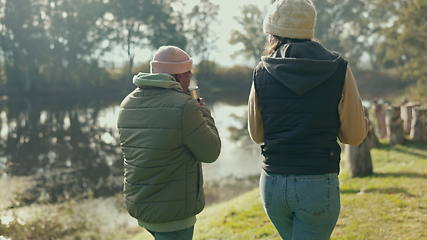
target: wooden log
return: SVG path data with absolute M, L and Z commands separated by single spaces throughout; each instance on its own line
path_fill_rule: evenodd
M 368 120 L 368 124 L 369 124 L 368 128 L 368 132 L 367 136 L 365 140 L 367 143 L 369 147 L 369 149 L 371 149 L 379 146 L 380 144 L 379 140 L 376 134 L 373 122 L 371 120 L 370 113 L 369 115 L 369 111 L 366 107 L 364 108 L 365 116 Z
M 375 129 L 378 137 L 379 136 L 380 138 L 384 138 L 387 136 L 387 132 L 385 120 L 385 115 L 384 108 L 383 104 L 379 103 L 377 102 L 379 101 L 374 101 L 373 105 L 374 111 L 374 116 L 375 116 L 374 120 L 375 124 Z
M 361 177 L 371 175 L 373 172 L 373 166 L 370 151 L 373 148 L 379 146 L 379 142 L 374 130 L 373 125 L 370 121 L 369 122 L 369 129 L 367 137 L 365 139 L 360 145 L 356 146 L 349 145 L 345 145 L 345 151 L 347 162 L 348 169 L 352 177 Z M 369 120 L 369 116 L 368 111 L 365 107 L 365 116 Z
M 410 138 L 414 141 L 427 141 L 427 107 L 416 107 L 418 108 L 413 108 L 412 112 L 413 116 L 411 127 Z
M 403 126 L 404 132 L 405 134 L 409 134 L 411 130 L 412 118 L 412 110 L 413 106 L 408 104 L 403 104 L 405 105 L 401 105 L 401 118 L 403 122 Z
M 406 102 L 406 103 L 401 105 L 401 118 L 403 121 L 403 123 L 404 133 L 409 135 L 411 131 L 412 126 L 413 110 L 414 108 L 422 106 L 421 105 L 421 104 L 417 102 Z
M 397 144 L 402 144 L 404 141 L 403 122 L 400 118 L 400 107 L 396 106 L 392 106 L 388 108 L 387 108 L 385 112 L 386 117 L 387 135 L 390 141 L 390 144 L 394 145 Z
M 369 131 L 368 132 L 367 136 L 365 140 L 366 141 L 368 146 L 369 146 L 369 149 L 375 148 L 379 146 L 380 144 L 379 140 L 375 132 L 373 127 L 370 127 Z
M 345 156 L 347 160 L 347 167 L 351 177 L 361 177 L 371 175 L 373 172 L 373 168 L 371 156 L 369 143 L 365 140 L 363 143 L 357 146 L 354 146 L 346 144 L 345 147 Z

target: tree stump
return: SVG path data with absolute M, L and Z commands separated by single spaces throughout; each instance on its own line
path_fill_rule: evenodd
M 427 141 L 427 107 L 420 107 L 416 108 L 413 108 L 412 115 L 413 113 L 413 118 L 412 120 L 410 136 L 413 141 Z
M 351 177 L 361 177 L 370 175 L 373 173 L 373 169 L 369 143 L 366 138 L 363 143 L 357 146 L 348 145 L 347 143 L 345 146 L 345 156 L 347 160 L 348 169 L 350 173 Z
M 421 104 L 416 102 L 408 102 L 402 105 L 401 106 L 401 118 L 403 121 L 403 126 L 405 135 L 406 134 L 410 134 L 412 126 L 413 110 L 415 108 L 421 106 Z
M 380 144 L 379 140 L 376 134 L 375 129 L 370 116 L 369 111 L 365 106 L 364 110 L 365 116 L 368 120 L 369 125 L 368 128 L 368 132 L 367 136 L 365 140 L 367 143 L 369 147 L 369 149 L 371 149 L 379 146 Z
M 387 136 L 387 132 L 385 120 L 385 116 L 384 109 L 383 105 L 375 101 L 373 105 L 374 110 L 375 122 L 375 129 L 377 134 L 380 138 L 384 138 Z
M 365 140 L 366 141 L 368 146 L 369 146 L 369 149 L 371 149 L 379 146 L 380 144 L 378 137 L 377 137 L 373 127 L 372 126 L 371 122 L 370 125 L 369 130 L 367 136 Z
M 356 146 L 349 145 L 345 145 L 345 152 L 348 165 L 348 169 L 352 177 L 361 177 L 371 175 L 373 172 L 373 168 L 371 156 L 370 151 L 373 148 L 378 146 L 379 142 L 374 130 L 372 123 L 369 121 L 369 129 L 368 134 L 364 141 L 360 145 Z M 369 120 L 368 110 L 365 107 L 365 115 L 367 118 Z
M 413 106 L 408 104 L 403 104 L 405 105 L 401 105 L 401 118 L 403 121 L 403 126 L 404 132 L 405 134 L 409 134 L 411 129 L 412 119 L 412 110 Z
M 387 135 L 390 141 L 390 144 L 394 145 L 397 144 L 402 144 L 404 141 L 403 122 L 400 118 L 400 107 L 392 106 L 388 108 L 387 108 L 385 112 L 386 117 Z

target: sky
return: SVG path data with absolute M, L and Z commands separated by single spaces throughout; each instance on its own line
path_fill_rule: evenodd
M 240 63 L 244 63 L 247 61 L 241 57 L 234 59 L 231 58 L 230 55 L 239 49 L 243 48 L 243 45 L 232 45 L 228 43 L 230 33 L 232 29 L 239 29 L 239 25 L 234 18 L 235 17 L 240 15 L 242 5 L 253 4 L 257 5 L 260 9 L 264 9 L 270 1 L 262 0 L 211 0 L 220 6 L 218 17 L 218 23 L 213 25 L 213 30 L 217 37 L 218 36 L 217 44 L 217 48 L 212 53 L 212 59 L 219 63 L 223 62 L 223 65 L 228 65 L 227 63 L 236 64 Z M 188 0 L 188 2 L 198 2 L 198 0 Z
M 211 53 L 211 59 L 222 65 L 233 65 L 237 64 L 252 65 L 254 64 L 241 57 L 232 58 L 231 55 L 235 52 L 244 47 L 240 44 L 230 45 L 228 41 L 232 29 L 239 29 L 239 25 L 234 18 L 235 17 L 240 15 L 242 5 L 253 4 L 257 5 L 263 10 L 271 1 L 263 0 L 210 0 L 219 5 L 218 22 L 212 23 L 212 29 L 213 33 L 217 38 L 215 49 Z M 145 62 L 151 59 L 155 51 L 156 50 L 140 50 L 136 52 L 135 59 L 136 64 Z M 106 61 L 113 59 L 120 60 L 122 61 L 127 59 L 126 51 L 115 51 L 112 53 L 105 56 Z M 186 0 L 185 2 L 189 8 L 190 8 L 196 4 L 201 0 Z M 197 58 L 193 60 L 197 63 L 198 59 Z

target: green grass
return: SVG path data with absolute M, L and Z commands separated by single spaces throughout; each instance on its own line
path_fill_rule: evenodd
M 427 144 L 410 144 L 393 146 L 385 145 L 371 151 L 374 164 L 374 176 L 359 178 L 350 178 L 345 171 L 345 162 L 343 161 L 343 171 L 340 175 L 341 201 L 341 214 L 332 236 L 336 240 L 416 240 L 427 239 Z M 233 240 L 280 239 L 276 231 L 266 216 L 260 203 L 258 188 L 230 201 L 209 207 L 200 214 L 196 226 L 195 240 L 218 240 L 222 239 Z M 132 240 L 152 239 L 143 229 Z

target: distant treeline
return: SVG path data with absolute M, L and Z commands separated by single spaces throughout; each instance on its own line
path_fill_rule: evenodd
M 155 49 L 162 45 L 177 45 L 202 60 L 196 68 L 201 87 L 209 88 L 211 92 L 204 94 L 220 97 L 234 97 L 250 87 L 251 67 L 229 66 L 220 66 L 209 60 L 211 51 L 215 50 L 215 37 L 211 30 L 212 24 L 216 24 L 219 6 L 211 0 L 202 0 L 194 6 L 188 7 L 185 0 L 145 0 L 133 1 L 111 0 L 0 0 L 0 94 L 24 93 L 28 95 L 76 93 L 83 95 L 101 93 L 122 95 L 133 87 L 130 81 L 132 75 L 141 66 L 135 66 L 134 61 L 138 49 Z M 411 96 L 427 96 L 427 73 L 425 53 L 427 46 L 427 39 L 424 35 L 427 30 L 427 2 L 422 0 L 314 0 L 318 13 L 316 36 L 326 47 L 340 52 L 349 60 L 355 72 L 370 72 L 358 78 L 361 85 L 380 90 L 389 89 L 400 89 L 407 86 L 411 86 Z M 240 15 L 235 19 L 241 28 L 233 31 L 229 37 L 230 44 L 238 44 L 243 47 L 239 52 L 229 54 L 241 55 L 255 63 L 260 57 L 265 39 L 262 30 L 262 21 L 265 11 L 256 5 L 245 5 L 240 11 Z M 121 50 L 128 55 L 120 68 L 109 68 L 110 63 L 101 61 L 105 54 Z M 395 79 L 382 82 L 381 79 Z
M 201 95 L 209 104 L 219 102 L 225 102 L 228 104 L 239 105 L 244 103 L 247 101 L 252 82 L 252 73 L 253 69 L 250 67 L 242 65 L 231 66 L 231 67 L 222 66 L 212 61 L 205 60 L 194 66 L 193 73 L 194 71 L 194 78 L 197 79 Z M 137 66 L 134 69 L 135 72 L 149 72 L 149 64 L 145 63 Z M 131 85 L 131 79 L 128 79 L 126 84 L 130 84 L 130 88 L 135 87 Z
M 388 95 L 396 90 L 402 90 L 402 86 L 408 87 L 410 98 L 427 98 L 427 73 L 425 51 L 427 47 L 427 39 L 425 35 L 427 31 L 427 1 L 422 0 L 313 0 L 317 10 L 317 19 L 315 36 L 323 45 L 332 50 L 340 52 L 349 62 L 354 72 L 371 72 L 367 74 L 359 74 L 358 81 L 364 81 L 363 85 L 374 87 L 368 91 L 379 90 L 378 96 L 384 93 Z M 240 43 L 245 47 L 235 54 L 242 54 L 249 58 L 255 58 L 260 55 L 262 44 L 265 40 L 262 32 L 262 28 L 253 26 L 262 26 L 262 19 L 265 12 L 256 5 L 246 5 L 242 10 L 241 15 L 237 20 L 241 27 L 239 30 L 234 30 L 231 35 L 230 43 Z M 392 76 L 393 81 L 381 81 Z M 373 82 L 368 84 L 368 79 Z
M 240 65 L 228 67 L 220 65 L 211 61 L 203 61 L 195 67 L 195 77 L 198 81 L 201 94 L 209 103 L 214 102 L 225 102 L 229 104 L 237 105 L 246 104 L 252 83 L 252 78 L 253 68 L 248 66 Z M 415 83 L 408 81 L 402 81 L 397 72 L 381 72 L 370 70 L 356 70 L 354 73 L 362 99 L 373 100 L 380 97 L 389 98 L 394 98 L 402 95 L 405 88 Z M 137 66 L 134 70 L 138 72 L 149 72 L 149 64 L 145 63 Z M 126 84 L 130 84 L 129 88 L 133 88 L 130 80 L 125 80 Z
M 162 45 L 176 45 L 189 50 L 194 54 L 203 56 L 210 41 L 209 24 L 217 14 L 218 6 L 207 0 L 201 0 L 199 4 L 190 9 L 184 7 L 185 0 L 145 0 L 133 1 L 111 0 L 0 0 L 0 83 L 3 92 L 15 92 L 31 94 L 45 93 L 86 92 L 99 89 L 114 90 L 118 84 L 108 71 L 100 60 L 106 54 L 118 48 L 127 53 L 128 59 L 124 73 L 129 77 L 134 64 L 136 49 L 146 48 L 155 49 Z

